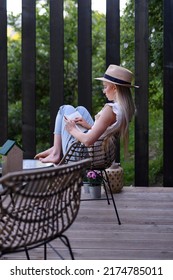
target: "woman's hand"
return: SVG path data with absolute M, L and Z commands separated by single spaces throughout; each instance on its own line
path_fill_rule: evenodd
M 71 134 L 72 130 L 75 129 L 76 129 L 76 124 L 74 120 L 71 120 L 65 116 L 64 115 L 65 124 L 66 122 L 65 128 L 68 132 L 69 133 Z
M 76 117 L 74 120 L 75 123 L 79 125 L 80 125 L 88 130 L 92 128 L 91 127 L 86 121 L 86 120 L 81 117 Z

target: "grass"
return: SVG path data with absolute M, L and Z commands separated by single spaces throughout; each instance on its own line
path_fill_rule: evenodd
M 151 112 L 150 114 L 149 129 L 150 133 L 149 134 L 149 165 L 150 177 L 149 177 L 151 186 L 152 185 L 162 185 L 163 183 L 163 113 L 160 109 L 160 111 Z

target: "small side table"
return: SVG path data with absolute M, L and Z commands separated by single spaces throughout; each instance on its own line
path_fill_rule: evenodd
M 52 163 L 42 163 L 41 161 L 33 159 L 24 159 L 23 162 L 23 169 L 34 169 L 48 167 L 55 165 Z M 2 165 L 0 162 L 0 177 L 2 174 Z
M 24 159 L 23 162 L 23 169 L 32 169 L 43 168 L 50 167 L 54 165 L 53 163 L 42 163 L 41 161 L 33 159 Z

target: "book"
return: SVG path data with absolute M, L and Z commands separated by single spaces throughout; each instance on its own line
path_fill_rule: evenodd
M 78 117 L 82 117 L 82 115 L 77 111 L 75 111 L 75 112 L 69 115 L 66 115 L 67 118 L 71 120 L 73 120 Z M 76 124 L 76 126 L 79 130 L 83 132 L 87 130 L 87 129 L 82 126 L 78 124 Z

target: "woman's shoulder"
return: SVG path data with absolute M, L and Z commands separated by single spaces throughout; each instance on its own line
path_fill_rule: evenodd
M 111 103 L 106 103 L 105 106 L 109 106 L 112 107 L 113 112 L 117 114 L 119 114 L 121 111 L 121 107 L 119 103 L 117 102 L 112 103 L 114 102 L 109 102 Z

